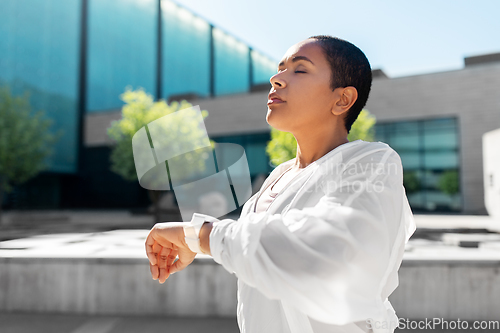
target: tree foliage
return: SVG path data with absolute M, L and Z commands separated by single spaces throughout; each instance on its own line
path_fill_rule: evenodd
M 119 96 L 126 103 L 122 108 L 122 118 L 112 122 L 107 131 L 108 136 L 115 142 L 110 157 L 110 170 L 129 181 L 138 181 L 133 155 L 132 138 L 136 132 L 153 121 L 170 114 L 168 125 L 160 140 L 172 143 L 171 149 L 181 151 L 186 147 L 190 147 L 201 140 L 206 140 L 206 132 L 199 128 L 196 120 L 180 116 L 176 111 L 191 108 L 192 104 L 184 100 L 180 102 L 174 101 L 170 105 L 163 100 L 155 101 L 152 95 L 148 94 L 141 88 L 132 91 L 129 86 L 124 93 Z M 206 151 L 196 150 L 168 160 L 173 162 L 181 158 L 187 159 L 191 163 L 184 163 L 185 167 L 176 176 L 183 179 L 189 179 L 191 175 L 204 170 L 205 166 L 206 155 L 202 159 L 200 154 L 208 154 Z M 149 194 L 155 205 L 156 218 L 158 222 L 158 191 L 149 190 Z M 208 111 L 200 110 L 204 119 L 208 116 Z M 210 143 L 213 149 L 216 143 L 210 139 Z M 149 137 L 151 148 L 153 145 Z M 161 163 L 165 161 L 157 161 Z
M 405 189 L 407 194 L 410 194 L 418 192 L 421 188 L 421 184 L 420 180 L 416 171 L 404 171 L 403 174 L 403 185 Z
M 443 172 L 439 179 L 438 184 L 438 188 L 443 192 L 446 194 L 451 195 L 455 195 L 453 194 L 459 193 L 460 188 L 459 187 L 459 178 L 458 171 L 454 170 L 448 170 L 444 172 Z
M 0 87 L 0 210 L 3 199 L 3 193 L 12 191 L 14 185 L 19 185 L 29 180 L 48 167 L 46 159 L 54 153 L 52 145 L 63 135 L 62 129 L 55 133 L 51 133 L 49 129 L 53 122 L 53 120 L 46 118 L 44 111 L 40 110 L 32 115 L 29 99 L 29 92 L 25 92 L 23 96 L 13 96 L 8 86 Z
M 271 127 L 271 139 L 268 143 L 266 150 L 272 164 L 276 166 L 295 157 L 296 156 L 297 144 L 296 140 L 292 133 L 288 132 L 283 132 Z M 377 118 L 364 108 L 360 113 L 356 121 L 354 122 L 348 135 L 348 141 L 354 141 L 360 139 L 366 141 L 373 141 L 374 137 L 374 126 Z
M 373 141 L 375 137 L 375 131 L 374 126 L 376 122 L 376 117 L 367 110 L 363 109 L 356 120 L 353 124 L 350 131 L 348 135 L 348 140 L 351 141 L 360 140 L 369 141 Z

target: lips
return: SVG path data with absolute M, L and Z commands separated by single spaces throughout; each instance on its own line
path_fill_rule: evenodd
M 269 93 L 268 98 L 270 100 L 277 99 L 281 101 L 285 101 L 276 93 L 274 92 L 270 94 Z
M 271 104 L 283 103 L 285 102 L 279 95 L 275 93 L 272 93 L 268 95 L 268 105 Z

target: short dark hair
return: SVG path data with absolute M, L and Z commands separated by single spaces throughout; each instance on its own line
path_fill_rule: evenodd
M 363 52 L 357 47 L 348 41 L 335 37 L 327 35 L 317 35 L 309 37 L 309 39 L 316 39 L 322 48 L 327 59 L 330 64 L 332 74 L 330 84 L 332 91 L 337 88 L 351 86 L 355 87 L 358 93 L 357 99 L 348 111 L 344 119 L 348 134 L 352 125 L 366 104 L 372 84 L 372 71 L 368 60 Z

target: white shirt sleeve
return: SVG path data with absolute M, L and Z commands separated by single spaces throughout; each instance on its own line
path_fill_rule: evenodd
M 210 248 L 214 260 L 247 284 L 257 289 L 270 299 L 282 299 L 315 320 L 331 324 L 341 324 L 369 318 L 380 305 L 381 284 L 390 262 L 395 243 L 404 242 L 404 238 L 400 237 L 404 229 L 401 218 L 403 203 L 406 199 L 402 182 L 402 169 L 399 157 L 393 150 L 390 154 L 376 153 L 369 155 L 353 164 L 358 169 L 354 173 L 347 164 L 340 183 L 323 187 L 323 195 L 315 206 L 302 209 L 291 209 L 283 215 L 265 212 L 251 213 L 236 221 L 228 219 L 215 223 L 210 235 Z M 382 160 L 383 172 L 369 165 Z M 395 164 L 392 171 L 387 169 L 388 164 Z

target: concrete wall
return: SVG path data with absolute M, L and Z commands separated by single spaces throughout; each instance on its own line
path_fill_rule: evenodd
M 63 313 L 139 315 L 144 314 L 182 316 L 211 316 L 236 317 L 237 293 L 236 275 L 229 273 L 210 258 L 198 258 L 183 271 L 174 274 L 162 285 L 150 278 L 148 259 L 54 259 L 2 258 L 0 262 L 0 311 L 57 312 Z M 400 281 L 399 286 L 389 298 L 399 317 L 410 319 L 435 318 L 471 320 L 498 320 L 500 313 L 500 262 L 472 260 L 455 261 L 439 260 L 404 260 L 399 272 Z
M 398 317 L 414 319 L 433 318 L 442 318 L 449 320 L 498 320 L 500 313 L 500 262 L 496 261 L 465 260 L 461 261 L 445 260 L 413 260 L 411 261 L 404 261 L 399 271 L 399 286 L 389 297 Z
M 163 285 L 151 279 L 148 259 L 61 259 L 1 258 L 0 263 L 0 311 L 58 312 L 63 313 L 94 314 L 140 314 L 186 316 L 236 316 L 236 278 L 211 259 L 197 259 L 183 271 L 172 275 Z

